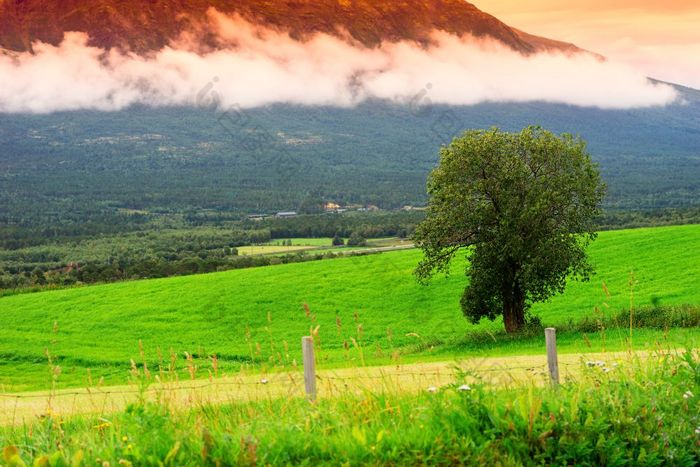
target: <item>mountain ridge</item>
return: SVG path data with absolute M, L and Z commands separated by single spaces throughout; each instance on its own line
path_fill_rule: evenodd
M 678 87 L 683 101 L 662 107 L 611 110 L 538 102 L 512 103 L 486 103 L 470 106 L 436 106 L 421 112 L 406 106 L 371 100 L 353 108 L 313 107 L 280 104 L 245 111 L 250 128 L 259 128 L 265 137 L 257 147 L 246 144 L 245 128 L 233 132 L 218 123 L 218 113 L 202 108 L 151 108 L 139 106 L 120 112 L 78 111 L 41 115 L 0 113 L 0 178 L 6 186 L 0 197 L 8 221 L 23 225 L 41 225 L 88 216 L 120 216 L 123 209 L 154 212 L 221 212 L 245 214 L 297 209 L 310 191 L 340 204 L 371 204 L 390 209 L 426 203 L 425 178 L 437 162 L 438 148 L 465 129 L 497 126 L 511 132 L 535 123 L 558 133 L 572 133 L 585 139 L 595 162 L 599 163 L 609 189 L 606 207 L 615 211 L 698 207 L 700 198 L 700 92 Z
M 47 0 L 17 0 L 0 2 L 0 47 L 15 52 L 31 51 L 33 43 L 38 41 L 55 45 L 62 41 L 64 33 L 74 31 L 88 33 L 91 45 L 106 49 L 119 48 L 143 54 L 165 47 L 185 32 L 200 29 L 207 20 L 207 11 L 211 8 L 226 14 L 236 14 L 253 23 L 286 31 L 294 38 L 302 40 L 316 33 L 323 33 L 341 36 L 341 30 L 346 31 L 356 41 L 367 47 L 375 47 L 384 42 L 394 42 L 404 40 L 427 44 L 435 30 L 457 35 L 470 35 L 480 38 L 491 38 L 525 55 L 546 51 L 555 51 L 570 54 L 584 51 L 572 44 L 536 36 L 513 28 L 469 3 L 459 0 L 405 0 L 401 2 L 385 0 L 242 0 L 234 2 L 227 0 L 154 0 L 147 2 L 104 0 L 69 0 L 58 2 Z

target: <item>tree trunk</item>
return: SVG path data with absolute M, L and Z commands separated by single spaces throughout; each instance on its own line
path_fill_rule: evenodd
M 515 333 L 521 330 L 525 323 L 525 302 L 524 297 L 516 286 L 516 290 L 511 291 L 504 297 L 503 304 L 503 316 L 505 328 L 507 333 Z

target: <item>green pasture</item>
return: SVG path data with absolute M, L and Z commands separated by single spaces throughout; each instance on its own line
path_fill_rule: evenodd
M 220 273 L 59 290 L 0 298 L 0 390 L 46 389 L 53 381 L 59 386 L 80 386 L 88 383 L 88 368 L 93 379 L 104 377 L 106 383 L 124 383 L 128 377 L 131 359 L 139 361 L 139 341 L 150 364 L 169 363 L 171 353 L 183 368 L 185 352 L 194 357 L 203 373 L 212 364 L 206 357 L 216 355 L 221 369 L 233 371 L 243 365 L 289 366 L 299 359 L 299 339 L 318 326 L 319 366 L 335 366 L 384 363 L 400 358 L 409 360 L 446 359 L 473 353 L 495 355 L 541 352 L 542 342 L 537 336 L 518 341 L 502 336 L 500 323 L 485 322 L 475 327 L 463 319 L 458 301 L 466 281 L 463 273 L 464 259 L 458 259 L 449 277 L 437 277 L 428 287 L 417 284 L 411 272 L 420 258 L 420 251 L 412 250 L 224 272 Z M 598 274 L 588 283 L 571 283 L 565 294 L 532 309 L 546 325 L 563 326 L 572 321 L 618 314 L 632 306 L 700 304 L 700 225 L 603 232 L 589 250 Z M 601 346 L 624 347 L 629 331 L 609 330 L 603 343 L 601 333 L 560 335 L 561 351 L 600 350 Z M 698 338 L 697 328 L 664 331 L 635 330 L 633 344 L 642 348 L 662 339 L 684 345 Z M 468 338 L 477 331 L 487 338 L 475 344 Z M 46 351 L 53 361 L 50 371 Z
M 288 240 L 291 240 L 292 246 L 332 246 L 332 238 L 291 238 L 289 239 L 274 239 L 268 242 L 267 245 L 275 246 L 279 246 Z

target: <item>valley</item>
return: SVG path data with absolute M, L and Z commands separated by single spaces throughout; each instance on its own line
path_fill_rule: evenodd
M 700 8 L 691 2 L 557 1 L 463 0 L 0 0 L 0 467 L 341 465 L 345 466 L 520 465 L 700 466 L 700 94 L 697 27 Z

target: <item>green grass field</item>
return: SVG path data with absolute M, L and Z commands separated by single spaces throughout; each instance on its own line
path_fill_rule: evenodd
M 700 460 L 700 354 L 687 352 L 683 354 L 659 354 L 643 360 L 630 357 L 613 366 L 582 368 L 577 378 L 552 389 L 548 385 L 514 384 L 506 388 L 482 382 L 462 370 L 429 390 L 410 391 L 387 380 L 384 390 L 353 392 L 343 388 L 333 397 L 323 397 L 311 404 L 301 396 L 278 398 L 263 393 L 250 402 L 216 401 L 204 395 L 190 395 L 187 405 L 174 402 L 166 389 L 153 400 L 139 400 L 114 413 L 85 413 L 66 417 L 53 411 L 20 424 L 0 423 L 0 464 L 9 466 L 102 465 L 243 465 L 513 465 L 695 466 Z
M 273 240 L 264 245 L 256 245 L 237 247 L 238 254 L 243 256 L 252 255 L 276 255 L 303 252 L 311 254 L 319 253 L 323 253 L 331 251 L 337 253 L 347 253 L 355 251 L 360 251 L 366 248 L 371 248 L 400 246 L 411 242 L 407 240 L 402 240 L 398 238 L 391 237 L 387 238 L 368 239 L 366 247 L 358 247 L 336 246 L 332 246 L 332 238 L 302 238 L 280 239 Z M 282 243 L 289 240 L 293 243 L 290 245 L 285 245 Z
M 321 246 L 323 247 L 328 246 L 328 247 L 332 246 L 332 238 L 292 238 L 288 239 L 275 239 L 268 242 L 268 245 L 282 245 L 282 241 L 291 240 L 293 246 Z
M 314 246 L 307 246 L 297 245 L 287 246 L 271 244 L 265 245 L 255 245 L 238 247 L 237 250 L 239 255 L 243 256 L 258 255 L 268 255 L 275 254 L 292 253 L 306 251 L 314 248 Z
M 271 366 L 287 366 L 299 357 L 299 340 L 311 327 L 320 326 L 319 364 L 326 367 L 390 361 L 399 351 L 402 359 L 446 359 L 470 353 L 507 354 L 540 352 L 540 339 L 493 341 L 474 347 L 465 344 L 465 337 L 475 330 L 495 332 L 503 327 L 497 322 L 471 326 L 461 315 L 458 302 L 464 285 L 463 260 L 456 263 L 450 277 L 437 277 L 430 286 L 419 286 L 411 275 L 421 252 L 412 250 L 234 271 L 221 273 L 60 290 L 0 298 L 0 384 L 4 390 L 46 389 L 51 383 L 45 348 L 60 366 L 59 386 L 87 385 L 87 368 L 95 379 L 103 376 L 108 384 L 126 382 L 131 359 L 139 360 L 139 340 L 149 361 L 157 361 L 158 348 L 167 362 L 172 351 L 181 361 L 185 351 L 202 359 L 215 353 L 222 367 L 233 369 L 252 361 Z M 700 304 L 700 225 L 602 233 L 589 250 L 598 273 L 590 283 L 571 283 L 565 294 L 533 308 L 546 325 L 560 325 L 594 315 L 595 306 L 610 316 L 630 307 L 630 272 L 634 278 L 633 299 L 635 306 L 687 304 Z M 586 350 L 586 338 L 595 349 L 601 346 L 598 335 L 584 336 L 580 334 L 560 335 L 561 351 Z M 682 345 L 697 336 L 697 329 L 670 330 L 664 337 Z M 635 345 L 651 345 L 663 333 L 646 329 L 635 331 Z M 624 346 L 625 331 L 611 332 L 609 345 Z M 606 282 L 610 297 L 603 292 L 602 282 Z

